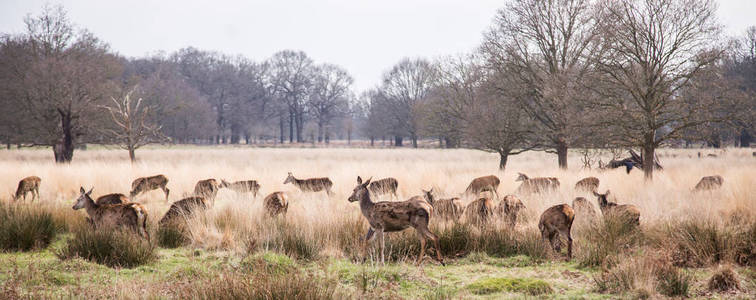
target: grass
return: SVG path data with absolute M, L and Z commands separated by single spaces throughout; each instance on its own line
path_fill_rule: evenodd
M 486 278 L 474 282 L 466 286 L 466 289 L 470 290 L 473 294 L 480 295 L 488 295 L 506 291 L 509 292 L 522 293 L 530 295 L 538 295 L 551 293 L 554 291 L 549 284 L 542 280 L 527 278 Z
M 27 206 L 9 205 L 0 203 L 0 248 L 4 251 L 26 251 L 42 249 L 46 248 L 65 227 L 48 211 L 39 207 Z
M 131 231 L 125 231 L 107 228 L 99 228 L 96 230 L 90 226 L 83 226 L 73 230 L 73 237 L 68 240 L 66 245 L 56 253 L 60 259 L 66 259 L 81 258 L 112 267 L 116 267 L 131 268 L 153 262 L 157 259 L 155 247 Z

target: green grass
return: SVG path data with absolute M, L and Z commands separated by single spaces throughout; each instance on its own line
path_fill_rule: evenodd
M 466 286 L 466 289 L 470 290 L 473 294 L 480 295 L 486 295 L 503 292 L 510 292 L 521 293 L 529 295 L 535 295 L 548 294 L 553 292 L 553 290 L 549 284 L 543 280 L 528 278 L 487 278 L 485 279 L 481 279 Z
M 50 212 L 41 208 L 30 206 L 17 206 L 0 203 L 0 250 L 7 251 L 27 251 L 46 248 L 64 228 Z

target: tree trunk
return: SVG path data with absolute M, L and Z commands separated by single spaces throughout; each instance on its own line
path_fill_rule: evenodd
M 293 143 L 294 141 L 294 133 L 295 127 L 294 122 L 295 116 L 293 110 L 290 109 L 289 116 L 289 139 L 290 143 Z
M 499 168 L 500 171 L 504 171 L 506 167 L 507 162 L 509 153 L 509 150 L 504 150 L 499 152 L 500 157 Z
M 297 129 L 297 142 L 300 143 L 304 142 L 303 137 L 304 116 L 303 112 L 298 110 L 296 113 L 295 118 Z
M 371 136 L 370 139 L 370 146 L 373 147 L 374 145 L 375 137 Z
M 740 147 L 745 148 L 749 148 L 752 141 L 752 138 L 750 134 L 747 130 L 745 130 L 745 129 L 741 131 L 740 138 Z
M 323 141 L 323 123 L 319 122 L 318 123 L 317 142 L 320 143 Z
M 565 170 L 568 168 L 567 158 L 568 152 L 568 146 L 565 140 L 560 139 L 557 143 L 556 147 L 558 158 L 558 164 L 560 169 Z
M 325 132 L 325 143 L 328 144 L 330 143 L 330 135 L 329 126 L 325 126 L 324 130 Z M 351 129 L 348 130 L 349 139 L 351 140 Z
M 240 143 L 241 135 L 240 125 L 236 124 L 232 124 L 231 126 L 231 130 L 230 143 L 233 144 L 238 144 Z
M 413 148 L 418 148 L 417 139 L 417 138 L 416 134 L 412 134 L 411 136 Z
M 394 139 L 394 146 L 397 147 L 402 147 L 403 145 L 403 137 L 399 136 L 395 136 Z
M 655 164 L 655 159 L 654 161 L 655 153 L 655 146 L 651 143 L 643 146 L 643 165 L 644 177 L 646 181 L 653 181 L 653 175 Z
M 57 145 L 53 147 L 56 162 L 61 163 L 70 163 L 72 160 L 74 150 L 73 137 L 72 119 L 70 113 L 65 113 L 61 110 L 58 111 L 61 117 L 61 128 L 63 133 L 63 137 L 62 142 Z
M 285 131 L 285 122 L 283 116 L 281 116 L 279 117 L 280 123 L 279 121 L 280 131 L 280 143 L 284 144 L 284 140 L 285 136 L 284 137 Z
M 129 147 L 129 149 L 128 150 L 131 163 L 132 163 L 136 162 L 135 153 L 135 149 L 133 147 Z

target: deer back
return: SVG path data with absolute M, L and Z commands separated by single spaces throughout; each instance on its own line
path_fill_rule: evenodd
M 288 210 L 288 199 L 285 193 L 278 191 L 279 192 L 274 192 L 270 194 L 264 198 L 264 207 L 267 213 L 272 217 L 276 216 L 280 214 L 285 214 Z
M 594 177 L 588 177 L 583 179 L 582 179 L 576 183 L 575 188 L 575 190 L 589 191 L 593 191 L 598 189 L 600 182 L 598 178 Z
M 551 207 L 544 211 L 541 216 L 539 222 L 539 228 L 542 232 L 547 231 L 551 232 L 555 230 L 564 230 L 569 231 L 575 218 L 575 212 L 568 204 L 559 204 Z
M 497 190 L 500 183 L 500 181 L 498 177 L 494 175 L 490 175 L 488 176 L 484 176 L 473 179 L 466 189 L 466 193 L 470 194 L 474 194 L 476 195 L 487 188 L 493 189 L 493 191 Z
M 187 217 L 197 212 L 206 210 L 209 206 L 206 199 L 202 197 L 190 197 L 174 202 L 164 216 L 160 221 L 159 224 L 164 224 L 181 216 L 185 216 Z
M 382 194 L 395 193 L 398 187 L 398 182 L 395 178 L 389 177 L 390 178 L 385 178 L 375 181 L 371 182 L 368 188 L 370 192 L 376 195 Z
M 723 183 L 723 177 L 722 177 L 718 175 L 713 175 L 715 176 L 706 176 L 702 178 L 701 179 L 694 188 L 695 191 L 710 190 L 717 189 L 721 187 Z
M 99 205 L 106 205 L 121 204 L 129 202 L 129 200 L 124 194 L 116 193 L 111 193 L 113 194 L 109 194 L 98 197 L 95 203 Z

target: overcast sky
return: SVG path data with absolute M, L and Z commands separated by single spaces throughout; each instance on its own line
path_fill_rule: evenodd
M 74 23 L 93 32 L 100 38 L 109 43 L 114 51 L 129 57 L 141 56 L 162 50 L 169 53 L 187 46 L 233 54 L 240 54 L 257 61 L 262 61 L 281 49 L 303 50 L 317 62 L 329 62 L 344 66 L 355 78 L 355 89 L 358 93 L 379 83 L 381 74 L 403 57 L 434 57 L 471 51 L 480 41 L 482 32 L 489 26 L 497 8 L 502 6 L 502 0 L 272 0 L 238 1 L 218 0 L 208 1 L 168 0 L 149 1 L 145 0 L 116 1 L 80 0 L 56 1 L 34 0 L 1 0 L 0 5 L 0 33 L 17 33 L 23 31 L 23 17 L 30 13 L 38 14 L 44 3 L 63 4 Z M 748 25 L 756 25 L 756 0 L 720 0 L 719 16 L 729 35 L 741 34 Z

